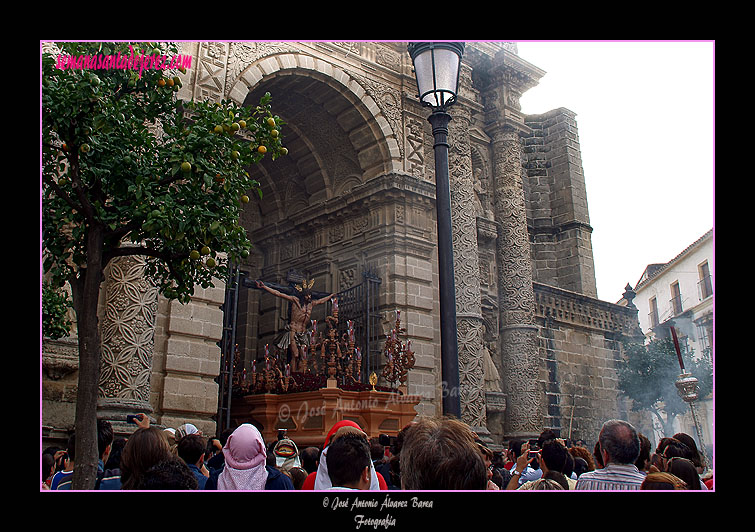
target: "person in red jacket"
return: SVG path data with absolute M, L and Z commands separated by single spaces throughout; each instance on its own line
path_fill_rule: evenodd
M 366 439 L 367 435 L 356 422 L 344 420 L 335 424 L 327 434 L 317 471 L 309 474 L 302 485 L 302 490 L 321 490 L 331 488 L 332 484 L 328 475 L 326 458 L 328 447 L 333 440 L 345 432 L 357 432 L 362 433 Z M 370 490 L 388 490 L 387 485 L 382 475 L 374 470 L 374 466 L 371 465 L 371 477 Z

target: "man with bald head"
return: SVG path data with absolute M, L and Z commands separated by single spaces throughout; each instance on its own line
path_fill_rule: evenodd
M 639 490 L 645 477 L 634 464 L 640 454 L 640 441 L 636 429 L 628 422 L 622 420 L 612 419 L 604 423 L 599 435 L 599 451 L 605 465 L 604 468 L 584 473 L 579 477 L 575 489 L 580 490 Z

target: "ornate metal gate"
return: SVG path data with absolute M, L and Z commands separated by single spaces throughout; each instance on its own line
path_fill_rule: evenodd
M 381 322 L 382 316 L 379 310 L 379 292 L 381 280 L 377 275 L 369 271 L 362 272 L 363 280 L 361 284 L 345 290 L 338 293 L 339 309 L 339 334 L 347 329 L 349 319 L 353 322 L 356 341 L 363 354 L 362 371 L 360 377 L 360 382 L 366 382 L 371 372 L 379 372 L 382 333 Z

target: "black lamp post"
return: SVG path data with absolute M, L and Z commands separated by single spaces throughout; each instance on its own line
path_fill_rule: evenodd
M 447 42 L 418 42 L 407 45 L 413 63 L 419 91 L 419 99 L 422 105 L 432 108 L 432 113 L 428 119 L 432 126 L 434 142 L 439 267 L 441 327 L 441 369 L 444 386 L 442 402 L 443 414 L 461 418 L 459 383 L 457 326 L 456 317 L 453 249 L 452 244 L 448 149 L 448 127 L 451 117 L 446 111 L 456 100 L 461 60 L 465 43 Z

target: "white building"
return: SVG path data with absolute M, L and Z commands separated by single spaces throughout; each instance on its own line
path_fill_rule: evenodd
M 714 298 L 714 243 L 713 230 L 710 230 L 667 263 L 648 265 L 635 287 L 636 296 L 633 302 L 639 310 L 640 326 L 647 339 L 670 337 L 669 326 L 673 324 L 682 352 L 692 350 L 694 358 L 705 357 L 713 363 Z M 697 406 L 705 444 L 709 446 L 713 443 L 713 406 L 712 396 L 699 399 Z M 678 430 L 697 437 L 691 415 L 677 417 Z

